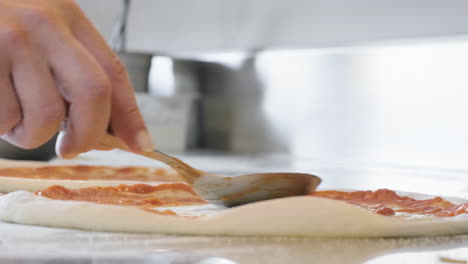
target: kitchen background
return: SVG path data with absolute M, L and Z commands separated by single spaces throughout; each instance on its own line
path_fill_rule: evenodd
M 77 0 L 105 38 L 119 53 L 131 75 L 141 108 L 158 148 L 176 155 L 199 169 L 222 174 L 239 174 L 270 171 L 297 171 L 315 173 L 323 179 L 320 189 L 373 189 L 382 188 L 467 198 L 468 114 L 468 0 L 397 0 L 389 1 L 367 0 L 291 0 L 287 1 L 255 0 L 224 1 L 220 0 Z M 278 263 L 468 263 L 468 236 L 370 239 L 203 237 L 94 232 L 38 227 L 0 223 L 0 261 L 11 263 L 70 263 Z M 153 161 L 115 151 L 110 153 L 91 152 L 66 163 L 153 166 Z M 0 142 L 0 158 L 48 160 L 54 157 L 54 141 L 35 151 L 20 150 Z M 59 159 L 53 164 L 64 164 Z
M 108 41 L 119 51 L 131 74 L 141 107 L 159 149 L 175 153 L 204 150 L 243 154 L 280 154 L 296 157 L 370 164 L 432 168 L 467 169 L 468 147 L 468 104 L 468 38 L 464 37 L 468 29 L 468 1 L 451 1 L 449 6 L 442 1 L 371 1 L 305 0 L 281 1 L 256 0 L 222 1 L 211 0 L 195 1 L 134 0 L 130 1 L 100 0 L 77 0 Z M 50 159 L 54 154 L 52 142 L 36 151 L 23 151 L 0 143 L 0 158 Z

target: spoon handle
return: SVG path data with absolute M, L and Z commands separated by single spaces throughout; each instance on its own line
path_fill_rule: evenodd
M 156 150 L 155 151 L 139 154 L 152 159 L 157 160 L 166 164 L 175 170 L 184 177 L 184 178 L 188 183 L 193 184 L 196 179 L 205 174 L 205 173 L 192 167 L 179 159 L 166 154 Z M 127 147 L 121 142 L 121 140 L 114 136 L 108 134 L 101 140 L 100 144 L 104 146 L 109 147 L 120 149 L 125 151 L 129 151 Z

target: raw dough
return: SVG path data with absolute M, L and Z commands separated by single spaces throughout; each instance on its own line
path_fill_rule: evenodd
M 0 193 L 6 193 L 21 190 L 35 192 L 46 188 L 52 185 L 60 185 L 70 189 L 97 186 L 116 186 L 122 184 L 131 185 L 141 183 L 137 181 L 117 180 L 59 180 L 55 179 L 51 180 L 47 179 L 30 179 L 26 178 L 4 177 L 0 176 Z M 19 161 L 0 159 L 0 168 L 32 167 L 55 166 L 46 162 L 24 161 Z M 175 173 L 173 181 L 180 181 L 183 179 Z M 160 183 L 157 181 L 152 182 L 145 182 L 143 183 L 153 185 Z M 62 166 L 65 164 L 58 163 L 57 166 Z M 164 176 L 167 178 L 172 174 L 168 174 Z
M 0 220 L 14 223 L 102 231 L 204 235 L 259 235 L 337 237 L 394 237 L 448 235 L 468 233 L 468 214 L 445 218 L 425 217 L 402 219 L 370 213 L 366 210 L 340 201 L 315 197 L 300 197 L 286 198 L 254 203 L 230 209 L 224 209 L 212 205 L 172 208 L 161 208 L 161 210 L 170 209 L 185 215 L 206 215 L 196 218 L 190 218 L 152 213 L 135 207 L 97 204 L 98 203 L 54 200 L 25 191 L 17 191 L 0 197 Z M 37 191 L 52 184 L 59 184 L 68 188 L 113 185 L 132 182 L 114 181 L 67 181 L 24 179 L 0 177 L 0 189 L 4 191 L 21 190 Z M 42 166 L 48 164 L 40 162 L 16 162 L 0 160 L 0 166 Z M 398 192 L 399 195 L 407 195 L 417 199 L 427 199 L 431 196 L 419 194 Z M 455 203 L 467 203 L 465 199 L 443 198 Z
M 210 214 L 197 218 L 161 215 L 145 211 L 136 207 L 107 205 L 85 202 L 53 200 L 23 191 L 19 191 L 0 197 L 0 220 L 23 224 L 102 231 L 156 233 L 202 235 L 250 235 L 306 236 L 323 237 L 394 237 L 447 235 L 468 233 L 468 218 L 466 214 L 448 218 L 425 217 L 406 219 L 384 216 L 371 213 L 364 209 L 339 201 L 315 197 L 296 197 L 279 199 L 255 203 L 225 210 L 212 210 L 215 208 L 193 207 L 192 211 L 207 209 L 201 213 L 211 210 Z M 467 202 L 458 200 L 448 199 L 454 202 Z M 412 195 L 404 193 L 399 193 L 405 195 Z

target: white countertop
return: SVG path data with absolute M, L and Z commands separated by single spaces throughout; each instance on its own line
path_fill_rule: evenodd
M 468 235 L 445 237 L 379 239 L 326 239 L 269 237 L 263 238 L 230 237 L 176 236 L 95 232 L 0 223 L 0 263 L 5 263 L 9 260 L 15 263 L 188 263 L 215 264 L 250 263 L 389 263 L 446 263 L 443 258 L 460 261 L 468 261 Z M 296 171 L 311 172 L 323 177 L 323 188 L 348 188 L 365 189 L 386 188 L 451 196 L 468 196 L 468 189 L 466 185 L 468 174 L 463 171 L 436 170 L 428 170 L 412 168 L 385 168 L 381 166 L 336 163 L 313 160 L 292 159 L 280 156 L 255 156 L 245 157 L 205 154 L 181 155 L 184 160 L 201 169 L 214 172 L 234 173 L 262 171 Z M 154 165 L 152 161 L 115 151 L 104 156 L 98 152 L 86 154 L 71 163 L 137 165 Z
M 0 228 L 0 262 L 4 264 L 6 260 L 15 260 L 19 263 L 83 263 L 108 263 L 112 260 L 118 260 L 122 263 L 204 263 L 208 264 L 253 263 L 355 263 L 383 264 L 390 263 L 443 263 L 440 258 L 449 258 L 455 260 L 468 260 L 468 236 L 397 239 L 325 239 L 268 237 L 260 238 L 234 237 L 216 237 L 174 236 L 93 232 L 29 226 L 1 223 Z

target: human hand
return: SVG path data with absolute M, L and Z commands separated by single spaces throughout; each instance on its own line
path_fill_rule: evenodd
M 38 147 L 54 136 L 60 129 L 61 122 L 67 118 L 67 130 L 59 136 L 57 144 L 57 153 L 64 158 L 72 158 L 80 153 L 88 151 L 96 147 L 109 128 L 134 152 L 145 152 L 153 149 L 152 143 L 134 97 L 133 90 L 126 70 L 118 58 L 79 7 L 71 0 L 0 0 L 0 134 L 2 138 L 17 146 L 28 149 Z

